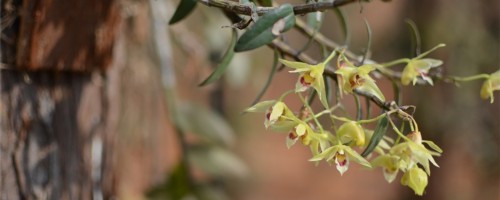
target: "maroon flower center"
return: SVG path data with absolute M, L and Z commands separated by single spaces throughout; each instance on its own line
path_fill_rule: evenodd
M 310 73 L 306 73 L 301 76 L 299 82 L 300 80 L 300 83 L 304 86 L 309 86 L 314 82 L 315 78 L 310 75 Z
M 341 154 L 337 153 L 335 157 L 336 157 L 336 161 L 337 161 L 339 166 L 341 166 L 341 167 L 346 165 L 347 163 L 346 155 L 345 154 Z
M 353 88 L 353 89 L 363 84 L 364 83 L 364 79 L 358 74 L 354 74 L 356 75 L 351 76 L 349 80 L 349 85 L 350 83 L 351 88 Z

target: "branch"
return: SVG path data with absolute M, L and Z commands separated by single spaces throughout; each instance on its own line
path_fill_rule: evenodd
M 314 41 L 329 48 L 330 50 L 339 49 L 345 49 L 343 52 L 346 57 L 357 62 L 361 62 L 363 56 L 356 55 L 356 54 L 346 49 L 346 47 L 336 43 L 323 35 L 319 32 L 315 33 L 314 29 L 309 27 L 304 21 L 299 18 L 296 18 L 295 28 L 301 33 L 308 37 L 312 37 Z M 388 69 L 380 70 L 378 69 L 375 71 L 389 78 L 396 79 L 401 79 L 402 73 L 398 72 Z M 417 85 L 427 85 L 427 82 L 419 78 L 417 81 Z M 377 64 L 377 62 L 373 60 L 366 58 L 364 63 L 373 64 Z M 436 79 L 441 79 L 440 74 L 431 74 L 431 78 Z
M 358 1 L 359 0 L 335 0 L 331 2 L 321 2 L 305 4 L 297 5 L 293 6 L 294 14 L 296 15 L 300 15 L 318 11 L 323 11 L 329 9 L 335 8 L 341 6 Z M 226 0 L 199 0 L 197 1 L 207 6 L 216 7 L 233 12 L 237 14 L 248 15 L 249 17 L 252 13 L 252 7 L 249 5 L 244 5 L 237 2 Z M 256 7 L 255 11 L 258 15 L 262 15 L 277 8 L 278 7 Z

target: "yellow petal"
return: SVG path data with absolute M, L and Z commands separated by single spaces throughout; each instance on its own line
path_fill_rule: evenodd
M 306 63 L 301 62 L 297 62 L 285 60 L 283 59 L 279 59 L 280 62 L 288 67 L 296 69 L 305 69 L 303 68 L 307 69 L 310 68 L 310 65 Z
M 426 187 L 428 183 L 428 178 L 426 173 L 421 169 L 417 167 L 413 167 L 408 171 L 404 174 L 401 180 L 401 184 L 404 185 L 408 186 L 414 190 L 415 194 L 422 196 Z

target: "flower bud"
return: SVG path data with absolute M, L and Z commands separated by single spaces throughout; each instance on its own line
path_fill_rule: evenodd
M 341 126 L 338 130 L 338 135 L 342 143 L 356 142 L 355 143 L 356 146 L 363 146 L 365 143 L 365 136 L 363 128 L 360 125 L 353 121 L 349 121 L 341 125 Z

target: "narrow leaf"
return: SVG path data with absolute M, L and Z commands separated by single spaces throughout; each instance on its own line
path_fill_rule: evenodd
M 347 19 L 343 11 L 339 8 L 335 8 L 334 10 L 341 24 L 341 25 L 345 39 L 344 44 L 346 46 L 348 46 L 350 42 L 350 29 L 348 24 Z
M 252 105 L 253 105 L 260 101 L 260 100 L 267 90 L 270 85 L 271 82 L 273 78 L 276 71 L 277 66 L 278 66 L 279 53 L 276 49 L 274 52 L 274 57 L 273 64 L 271 70 L 271 71 L 266 82 L 264 86 L 257 96 L 255 100 L 253 101 Z
M 253 26 L 248 29 L 238 40 L 234 49 L 237 52 L 245 51 L 249 50 L 254 49 L 272 42 L 278 35 L 272 33 L 272 29 L 275 24 L 281 19 L 285 19 L 285 25 L 280 32 L 282 33 L 287 31 L 292 28 L 295 23 L 295 17 L 293 13 L 293 7 L 289 4 L 284 4 L 279 7 L 265 14 L 258 19 Z
M 377 146 L 385 134 L 387 130 L 388 124 L 389 124 L 387 116 L 379 120 L 379 121 L 377 124 L 376 128 L 368 145 L 367 144 L 367 148 L 361 153 L 361 156 L 365 157 L 371 153 Z
M 367 46 L 361 62 L 362 65 L 369 54 L 371 48 L 372 40 L 372 32 L 369 24 L 367 20 L 365 19 L 364 21 L 366 26 L 368 37 Z
M 229 64 L 234 56 L 234 47 L 236 43 L 237 36 L 237 32 L 236 29 L 232 29 L 232 38 L 229 47 L 226 51 L 221 62 L 213 72 L 203 82 L 199 84 L 199 86 L 203 86 L 211 83 L 219 79 L 223 74 L 229 65 Z
M 169 25 L 171 25 L 180 21 L 186 17 L 193 11 L 197 4 L 197 1 L 195 0 L 181 0 L 173 16 L 169 22 Z
M 411 19 L 406 19 L 405 21 L 407 24 L 412 36 L 411 39 L 411 44 L 412 46 L 411 51 L 412 49 L 411 55 L 412 57 L 417 56 L 421 53 L 421 37 L 419 33 L 418 29 L 414 21 L 410 20 Z

